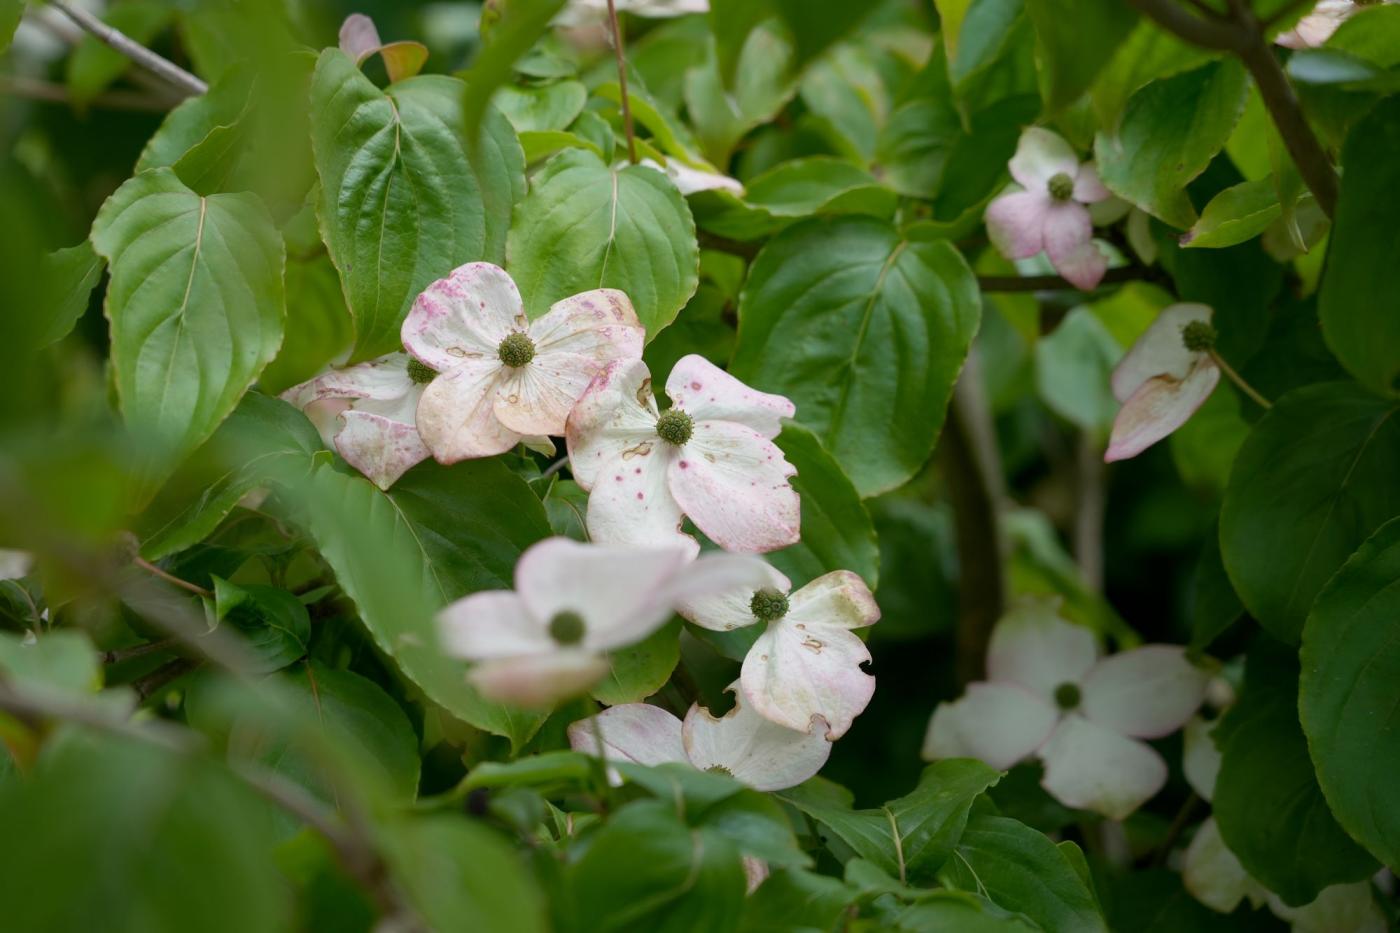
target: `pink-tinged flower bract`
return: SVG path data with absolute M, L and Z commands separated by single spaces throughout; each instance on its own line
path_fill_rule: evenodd
M 628 296 L 614 289 L 598 289 L 562 299 L 537 320 L 529 321 L 515 283 L 503 269 L 489 263 L 470 263 L 428 286 L 417 298 L 402 327 L 403 346 L 418 360 L 440 374 L 424 390 L 417 414 L 419 432 L 437 460 L 446 463 L 501 454 L 528 436 L 563 435 L 568 414 L 593 377 L 609 362 L 640 358 L 644 334 Z
M 986 682 L 972 683 L 960 700 L 939 705 L 931 719 L 924 747 L 925 758 L 976 757 L 997 768 L 1005 769 L 1035 754 L 1045 765 L 1042 787 L 1065 806 L 1088 809 L 1113 819 L 1123 819 L 1163 787 L 1168 771 L 1160 755 L 1140 739 L 1159 738 L 1181 727 L 1200 705 L 1209 679 L 1206 671 L 1188 662 L 1180 646 L 1148 645 L 1099 659 L 1094 636 L 1088 629 L 1060 619 L 1052 605 L 1038 602 L 1018 607 L 997 623 L 989 646 Z
M 726 550 L 751 553 L 771 551 L 799 541 L 800 499 L 788 481 L 795 471 L 772 440 L 781 430 L 781 420 L 794 414 L 794 406 L 787 398 L 755 391 L 698 355 L 687 355 L 676 364 L 665 386 L 673 406 L 661 414 L 653 397 L 650 374 L 645 364 L 634 359 L 608 365 L 587 389 L 568 418 L 567 441 L 573 476 L 589 493 L 587 521 L 589 533 L 595 541 L 637 544 L 678 544 L 697 554 L 698 542 L 680 530 L 685 515 L 714 542 Z

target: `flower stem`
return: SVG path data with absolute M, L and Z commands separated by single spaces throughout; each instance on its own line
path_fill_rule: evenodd
M 620 93 L 620 101 L 627 144 L 629 161 L 634 165 L 638 162 L 625 66 L 623 39 L 616 10 L 615 0 L 607 0 L 611 36 L 617 64 Z
M 137 555 L 133 560 L 135 565 L 175 586 L 200 596 L 211 597 L 215 594 L 203 587 L 176 577 L 154 564 Z
M 1225 375 L 1243 392 L 1252 400 L 1262 408 L 1266 410 L 1272 408 L 1272 403 L 1246 382 L 1240 374 L 1224 360 L 1222 356 L 1215 350 L 1211 348 L 1208 352 L 1212 359 Z

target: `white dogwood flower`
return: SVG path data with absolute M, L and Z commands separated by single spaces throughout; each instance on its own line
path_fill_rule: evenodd
M 793 593 L 788 578 L 769 566 L 770 581 L 763 587 L 744 587 L 687 601 L 678 608 L 681 615 L 696 624 L 716 632 L 762 623 L 766 629 L 744 657 L 739 684 L 745 699 L 763 717 L 794 730 L 806 731 L 817 718 L 827 724 L 829 740 L 841 737 L 867 705 L 875 689 L 875 678 L 861 669 L 872 658 L 865 644 L 852 630 L 876 623 L 881 613 L 865 582 L 855 572 L 837 571 L 818 577 Z
M 795 786 L 815 775 L 829 758 L 831 743 L 826 737 L 825 723 L 815 722 L 807 733 L 780 726 L 746 707 L 736 691 L 734 708 L 718 719 L 698 704 L 693 704 L 683 721 L 663 709 L 643 703 L 616 705 L 591 718 L 574 722 L 568 729 L 569 742 L 575 750 L 597 755 L 600 734 L 606 757 L 650 765 L 677 762 L 687 763 L 700 770 L 726 774 L 759 791 L 773 791 Z
M 1087 206 L 1110 198 L 1092 163 L 1080 163 L 1072 147 L 1060 135 L 1038 126 L 1024 129 L 1008 168 L 1019 189 L 998 196 L 989 204 L 984 218 L 993 244 L 1008 258 L 1025 259 L 1044 251 L 1053 266 L 1068 281 L 1086 291 L 1097 286 L 1107 269 L 1107 258 L 1092 240 L 1093 221 Z
M 563 435 L 568 414 L 591 380 L 607 362 L 640 358 L 644 334 L 628 296 L 614 289 L 597 289 L 557 301 L 545 315 L 532 322 L 528 318 L 515 283 L 503 269 L 489 263 L 469 263 L 428 286 L 416 300 L 401 329 L 404 346 L 417 360 L 439 373 L 424 390 L 417 412 L 418 431 L 434 456 L 444 464 L 503 453 L 527 436 Z
M 431 455 L 416 429 L 416 409 L 426 383 L 436 374 L 404 353 L 395 352 L 345 368 L 333 369 L 283 392 L 281 397 L 302 410 L 317 428 L 327 446 L 333 446 L 347 462 L 382 489 L 388 489 L 404 472 Z
M 1114 421 L 1104 460 L 1108 462 L 1131 458 L 1176 430 L 1198 410 L 1215 388 L 1222 373 L 1210 352 L 1215 336 L 1211 325 L 1212 309 L 1203 304 L 1184 303 L 1167 306 L 1116 366 L 1111 379 L 1112 390 L 1122 406 Z
M 1180 646 L 1148 645 L 1099 659 L 1094 633 L 1060 618 L 1051 603 L 1035 602 L 1016 608 L 995 625 L 987 654 L 988 681 L 971 684 L 959 700 L 938 705 L 931 720 L 924 745 L 925 758 L 974 757 L 1002 770 L 1034 754 L 1044 763 L 1043 788 L 1066 806 L 1091 810 L 1113 819 L 1123 819 L 1160 790 L 1168 775 L 1162 756 L 1140 739 L 1163 737 L 1181 727 L 1202 702 L 1209 674 L 1189 662 Z
M 515 590 L 474 593 L 442 609 L 438 619 L 442 642 L 448 654 L 476 662 L 467 676 L 487 698 L 529 707 L 542 707 L 583 692 L 604 676 L 609 668 L 605 652 L 643 640 L 669 619 L 678 601 L 738 586 L 759 584 L 766 579 L 760 560 L 739 555 L 713 554 L 694 560 L 684 548 L 632 548 L 580 543 L 567 538 L 552 538 L 529 547 L 515 565 Z
M 664 166 L 650 158 L 642 159 L 639 164 L 659 171 L 667 175 L 683 195 L 687 195 L 708 190 L 724 190 L 741 197 L 745 190 L 742 183 L 709 167 L 698 167 L 685 163 L 677 157 L 671 156 Z
M 1289 923 L 1293 933 L 1383 933 L 1389 928 L 1367 882 L 1333 885 L 1323 889 L 1311 903 L 1293 908 L 1251 876 L 1225 842 L 1214 817 L 1208 817 L 1197 829 L 1182 861 L 1182 884 L 1198 901 L 1215 911 L 1229 915 L 1246 899 L 1256 909 L 1266 904 L 1277 917 Z M 1219 720 L 1207 721 L 1195 716 L 1183 730 L 1183 771 L 1192 788 L 1206 801 L 1212 801 L 1222 755 L 1210 735 Z
M 685 515 L 716 544 L 729 551 L 768 552 L 799 541 L 800 501 L 787 479 L 796 472 L 772 440 L 795 410 L 788 398 L 755 391 L 700 356 L 691 354 L 677 362 L 665 385 L 672 407 L 660 413 L 653 396 L 650 371 L 639 359 L 609 364 L 589 386 L 568 418 L 567 441 L 573 478 L 590 493 L 587 515 L 588 532 L 596 542 L 639 544 L 678 544 L 697 554 L 698 542 L 680 530 Z

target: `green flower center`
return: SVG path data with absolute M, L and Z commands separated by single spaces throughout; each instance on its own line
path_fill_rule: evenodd
M 1050 194 L 1056 201 L 1066 201 L 1070 199 L 1073 193 L 1074 181 L 1070 175 L 1062 172 L 1054 175 L 1050 178 L 1047 185 Z
M 549 634 L 556 643 L 562 646 L 568 646 L 576 644 L 582 641 L 585 631 L 585 622 L 581 615 L 575 612 L 566 610 L 558 613 L 552 618 L 549 624 Z
M 771 622 L 781 618 L 789 611 L 789 602 L 787 597 L 776 589 L 766 588 L 755 592 L 750 603 L 751 613 L 761 622 Z
M 705 769 L 707 773 L 719 774 L 729 777 L 733 776 L 732 771 L 725 766 L 716 764 Z
M 693 420 L 686 412 L 673 408 L 661 414 L 656 425 L 656 432 L 659 437 L 670 444 L 677 446 L 683 445 L 691 438 L 693 431 Z
M 527 334 L 519 332 L 512 332 L 501 341 L 498 348 L 499 359 L 508 367 L 517 368 L 527 365 L 534 357 L 536 348 L 534 342 Z
M 1193 352 L 1207 352 L 1214 347 L 1218 335 L 1216 329 L 1210 324 L 1204 321 L 1193 321 L 1181 327 L 1182 342 L 1187 349 Z
M 438 373 L 417 359 L 410 356 L 406 366 L 406 372 L 411 381 L 416 384 L 424 384 L 432 381 Z
M 1077 708 L 1081 701 L 1081 691 L 1077 684 L 1066 682 L 1059 685 L 1054 692 L 1054 698 L 1057 705 L 1060 709 L 1068 711 Z

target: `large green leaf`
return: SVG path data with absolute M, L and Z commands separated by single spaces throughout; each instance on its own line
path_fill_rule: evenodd
M 396 884 L 404 891 L 429 930 L 510 931 L 514 933 L 544 933 L 548 928 L 540 893 L 513 850 L 487 828 L 457 815 L 440 814 L 409 819 L 384 829 L 385 855 Z
M 288 313 L 283 344 L 277 356 L 265 369 L 259 382 L 260 389 L 269 393 L 279 393 L 320 373 L 334 360 L 343 358 L 353 342 L 353 323 L 348 312 L 337 272 L 328 256 L 321 252 L 307 259 L 289 255 L 285 277 Z
M 1198 217 L 1185 190 L 1188 183 L 1201 173 L 1228 139 L 1246 104 L 1247 85 L 1243 66 L 1232 60 L 1210 64 L 1183 74 L 1153 82 L 1131 97 L 1116 132 L 1102 131 L 1096 136 L 1095 151 L 1099 172 L 1105 184 L 1114 193 L 1165 222 L 1182 229 L 1190 228 Z
M 83 695 L 90 694 L 101 686 L 103 678 L 98 656 L 87 634 L 81 631 L 55 629 L 33 638 L 0 631 L 0 674 L 8 683 L 21 687 L 28 693 L 52 692 Z
M 980 815 L 971 819 L 940 876 L 950 886 L 981 894 L 1001 908 L 1027 916 L 1045 930 L 1060 933 L 1106 933 L 1108 929 L 1087 878 L 1081 875 L 1068 853 L 1038 831 L 1015 820 L 1000 816 Z
M 693 829 L 680 820 L 669 801 L 643 800 L 629 804 L 614 814 L 590 838 L 580 857 L 567 870 L 571 905 L 559 911 L 567 916 L 558 918 L 560 931 L 595 930 L 678 933 L 694 930 L 727 930 L 735 928 L 743 905 L 745 882 L 738 850 L 726 837 L 711 829 Z
M 484 701 L 466 681 L 464 662 L 445 656 L 440 647 L 434 614 L 447 603 L 479 589 L 511 589 L 513 567 L 523 548 L 551 533 L 542 506 L 525 482 L 497 459 L 469 461 L 445 468 L 430 461 L 412 469 L 385 494 L 363 477 L 348 475 L 323 462 L 304 485 L 304 504 L 310 533 L 381 650 L 388 654 L 429 699 L 476 727 L 509 737 L 516 748 L 529 739 L 543 717 Z
M 101 208 L 92 228 L 92 245 L 110 262 L 111 276 L 105 304 L 112 331 L 111 356 L 120 403 L 129 425 L 149 442 L 148 471 L 157 477 L 212 434 L 277 351 L 282 337 L 284 310 L 282 241 L 260 201 L 250 194 L 218 194 L 203 198 L 185 186 L 169 168 L 140 173 L 121 186 Z
M 38 310 L 45 318 L 38 346 L 46 346 L 67 336 L 88 307 L 92 290 L 96 285 L 105 267 L 105 261 L 98 255 L 87 240 L 77 245 L 45 254 L 40 272 L 42 304 Z
M 1026 9 L 1035 28 L 1047 108 L 1054 112 L 1072 103 L 1089 87 L 1137 22 L 1136 12 L 1130 6 L 1115 0 L 1027 0 Z
M 757 388 L 786 395 L 797 404 L 796 422 L 813 430 L 864 496 L 895 488 L 914 474 L 927 459 L 940 429 L 948 398 L 979 322 L 980 303 L 975 279 L 957 251 L 947 243 L 905 241 L 891 225 L 871 218 L 847 217 L 830 221 L 814 220 L 791 227 L 768 243 L 755 261 L 740 299 L 740 338 L 731 369 L 734 375 Z
M 318 60 L 311 87 L 313 151 L 320 181 L 319 218 L 330 255 L 338 268 L 357 334 L 353 360 L 366 359 L 398 348 L 401 323 L 415 297 L 428 283 L 449 273 L 457 265 L 485 257 L 486 220 L 481 188 L 462 143 L 460 108 L 462 82 L 442 76 L 418 76 L 381 91 L 338 49 L 327 49 Z
M 595 153 L 573 148 L 556 155 L 533 177 L 530 194 L 517 205 L 508 241 L 508 265 L 532 318 L 544 314 L 552 303 L 574 294 L 604 286 L 627 292 L 650 338 L 671 322 L 697 288 L 699 255 L 694 222 L 680 193 L 663 173 L 643 166 L 608 167 Z
M 713 50 L 704 64 L 690 68 L 685 75 L 684 94 L 687 111 L 697 139 L 706 157 L 717 166 L 726 166 L 735 147 L 749 131 L 774 118 L 794 95 L 797 88 L 791 66 L 793 51 L 791 44 L 774 22 L 766 22 L 746 34 L 743 40 L 737 80 L 732 91 L 725 88 L 720 76 L 720 68 Z
M 1392 784 L 1400 764 L 1400 734 L 1396 728 L 1396 684 L 1400 682 L 1400 520 L 1392 520 L 1361 546 L 1318 596 L 1303 631 L 1300 713 L 1319 782 L 1337 820 L 1385 864 L 1400 864 L 1400 813 L 1393 804 Z
M 679 622 L 672 621 L 641 641 L 610 653 L 610 675 L 591 690 L 593 697 L 608 705 L 640 702 L 658 691 L 667 683 L 679 660 Z
M 1236 590 L 1249 612 L 1278 638 L 1296 643 L 1314 597 L 1341 564 L 1380 525 L 1400 512 L 1400 418 L 1395 417 L 1400 404 L 1380 399 L 1351 384 L 1337 383 L 1305 387 L 1282 396 L 1255 426 L 1238 453 L 1221 512 L 1220 541 L 1223 561 Z
M 840 38 L 847 36 L 877 5 L 868 3 L 851 3 L 844 0 L 712 0 L 708 18 L 715 38 L 720 73 L 726 86 L 742 86 L 744 79 L 743 60 L 746 41 L 759 23 L 774 18 L 784 26 L 795 48 L 795 65 L 799 66 L 815 57 Z
M 241 933 L 292 929 L 286 881 L 276 867 L 259 800 L 206 760 L 169 752 L 149 743 L 69 733 L 50 741 L 28 779 L 0 781 L 0 824 L 5 827 L 7 844 L 0 847 L 0 897 L 5 905 L 6 928 L 64 933 L 92 930 L 95 924 L 112 933 Z
M 1331 885 L 1365 879 L 1377 869 L 1377 862 L 1338 826 L 1319 786 L 1298 717 L 1298 661 L 1291 650 L 1261 635 L 1249 652 L 1243 694 L 1212 733 L 1223 754 L 1213 800 L 1214 815 L 1226 845 L 1237 856 L 1247 872 L 1291 905 L 1298 906 L 1311 902 L 1322 889 Z
M 929 881 L 953 853 L 963 834 L 974 799 L 998 781 L 1001 773 L 974 759 L 948 759 L 927 766 L 914 790 L 878 809 L 854 810 L 838 802 L 804 793 L 801 788 L 778 794 L 815 821 L 822 827 L 823 838 L 840 840 L 855 855 L 873 862 L 888 874 L 914 885 Z
M 24 12 L 25 0 L 0 0 L 0 52 L 4 52 L 11 43 L 15 30 Z
M 795 588 L 825 573 L 843 569 L 858 573 L 873 590 L 877 586 L 880 556 L 873 523 L 854 485 L 813 433 L 795 424 L 788 424 L 776 440 L 786 458 L 798 471 L 791 484 L 800 493 L 802 539 L 799 543 L 768 555 L 768 559 L 790 578 Z
M 236 585 L 216 575 L 212 579 L 214 591 L 212 622 L 233 628 L 242 638 L 253 661 L 250 670 L 255 673 L 269 673 L 286 667 L 305 655 L 311 632 L 309 612 L 295 595 L 281 588 L 257 584 Z
M 251 391 L 205 446 L 188 460 L 137 520 L 135 530 L 142 543 L 142 555 L 153 561 L 185 549 L 208 537 L 245 494 L 271 477 L 309 473 L 312 455 L 323 447 L 319 435 L 307 419 L 289 403 Z
M 1381 104 L 1351 131 L 1343 156 L 1345 171 L 1321 289 L 1319 314 L 1327 344 L 1349 371 L 1368 386 L 1385 393 L 1400 392 L 1400 294 L 1393 285 L 1393 275 L 1400 262 L 1400 238 L 1395 237 L 1393 213 L 1387 209 L 1400 187 L 1400 165 L 1394 155 L 1400 150 L 1400 99 L 1391 99 Z

